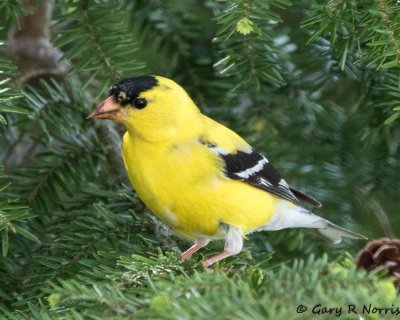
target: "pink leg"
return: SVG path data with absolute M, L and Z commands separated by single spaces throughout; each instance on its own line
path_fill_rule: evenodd
M 203 262 L 203 266 L 207 267 L 227 257 L 238 254 L 242 250 L 243 246 L 243 237 L 242 232 L 240 228 L 229 225 L 224 224 L 225 228 L 227 228 L 224 235 L 225 241 L 225 246 L 224 251 L 207 259 Z
M 224 251 L 207 259 L 204 262 L 203 260 L 203 265 L 204 267 L 208 267 L 217 262 L 221 260 L 234 254 L 230 252 L 224 250 Z
M 181 261 L 184 261 L 188 259 L 189 257 L 200 249 L 207 245 L 209 242 L 209 240 L 196 240 L 194 245 L 192 246 L 181 255 Z

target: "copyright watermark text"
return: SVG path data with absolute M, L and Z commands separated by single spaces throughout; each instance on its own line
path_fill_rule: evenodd
M 308 313 L 316 315 L 333 315 L 337 317 L 347 314 L 365 314 L 372 315 L 370 314 L 379 315 L 400 315 L 400 308 L 393 305 L 386 307 L 376 306 L 369 304 L 358 306 L 351 304 L 346 305 L 338 307 L 334 306 L 327 306 L 319 304 L 316 304 L 312 306 L 308 306 L 301 304 L 297 306 L 296 313 Z

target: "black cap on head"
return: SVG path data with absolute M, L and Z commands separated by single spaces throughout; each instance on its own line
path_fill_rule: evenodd
M 151 89 L 157 85 L 158 81 L 154 76 L 142 76 L 138 77 L 125 78 L 121 80 L 116 84 L 112 87 L 109 93 L 109 96 L 113 96 L 120 104 L 125 105 L 134 101 L 141 93 Z

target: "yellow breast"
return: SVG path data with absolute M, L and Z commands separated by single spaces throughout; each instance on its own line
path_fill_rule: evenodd
M 139 196 L 149 209 L 160 219 L 170 226 L 174 231 L 188 238 L 196 238 L 203 235 L 210 236 L 216 236 L 221 222 L 240 227 L 244 233 L 250 232 L 268 222 L 271 218 L 277 199 L 269 194 L 244 183 L 227 179 L 223 174 L 222 163 L 217 155 L 212 155 L 207 147 L 202 145 L 195 139 L 190 139 L 184 143 L 172 144 L 150 143 L 126 133 L 124 137 L 123 146 L 124 161 L 132 184 Z

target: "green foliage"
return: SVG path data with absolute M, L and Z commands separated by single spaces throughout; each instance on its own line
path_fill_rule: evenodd
M 390 280 L 383 280 L 381 275 L 370 275 L 356 271 L 351 260 L 341 258 L 334 262 L 328 262 L 327 256 L 317 259 L 311 256 L 306 260 L 296 260 L 292 263 L 273 266 L 268 259 L 251 265 L 230 264 L 223 268 L 216 267 L 213 273 L 193 269 L 193 265 L 180 264 L 176 254 L 166 254 L 159 253 L 146 257 L 135 255 L 118 260 L 119 269 L 93 265 L 91 271 L 91 276 L 96 278 L 96 282 L 83 278 L 57 281 L 52 283 L 47 290 L 48 302 L 36 307 L 32 311 L 33 319 L 124 319 L 207 319 L 214 316 L 223 319 L 306 319 L 317 316 L 316 312 L 324 307 L 342 308 L 342 318 L 351 319 L 354 315 L 348 315 L 349 305 L 355 305 L 360 315 L 364 305 L 374 307 L 398 305 L 399 298 Z M 364 319 L 375 319 L 377 314 L 364 312 Z M 299 305 L 306 306 L 308 310 L 301 314 L 296 311 Z M 324 314 L 318 316 L 323 319 L 331 319 L 334 315 Z M 391 319 L 393 314 L 381 315 L 378 319 Z M 8 319 L 16 315 L 9 313 Z
M 83 74 L 84 83 L 83 88 L 96 83 L 96 87 L 102 92 L 109 88 L 118 78 L 138 72 L 144 66 L 134 60 L 134 54 L 137 48 L 133 38 L 129 33 L 126 22 L 128 13 L 122 3 L 115 2 L 111 7 L 109 3 L 99 3 L 94 6 L 88 1 L 82 1 L 80 5 L 66 1 L 65 7 L 69 9 L 57 17 L 57 21 L 62 24 L 68 21 L 68 27 L 61 27 L 54 40 L 55 46 L 65 50 L 64 59 L 72 62 L 70 73 L 78 72 Z M 103 80 L 99 83 L 97 83 L 98 78 Z M 81 59 L 83 55 L 86 59 Z
M 22 224 L 26 224 L 27 219 L 33 218 L 29 207 L 25 205 L 18 204 L 18 199 L 11 200 L 9 199 L 0 201 L 0 230 L 2 242 L 2 253 L 3 257 L 6 257 L 9 249 L 9 236 L 19 235 L 26 238 L 39 243 L 38 238 L 29 231 L 24 228 Z M 0 192 L 4 192 L 8 186 L 6 185 L 0 188 Z M 2 293 L 3 297 L 6 293 Z
M 17 17 L 21 14 L 25 14 L 29 12 L 28 8 L 27 8 L 18 0 L 3 0 L 0 4 L 0 15 L 1 21 L 5 22 L 5 26 L 9 27 L 12 22 L 19 24 Z
M 276 86 L 280 86 L 286 84 L 280 73 L 280 69 L 282 53 L 276 42 L 280 34 L 275 34 L 277 39 L 273 39 L 270 35 L 272 30 L 281 20 L 279 16 L 275 12 L 271 10 L 271 6 L 284 7 L 290 5 L 290 1 L 244 1 L 226 1 L 227 5 L 216 17 L 219 28 L 217 32 L 215 41 L 218 45 L 220 53 L 224 56 L 214 65 L 221 75 L 235 75 L 239 79 L 241 85 L 246 85 L 246 89 L 252 88 L 259 89 L 261 80 L 267 81 Z
M 13 113 L 24 113 L 24 111 L 18 108 L 14 107 L 9 107 L 9 102 L 16 99 L 20 97 L 20 93 L 13 89 L 11 85 L 11 78 L 15 73 L 16 67 L 3 52 L 5 50 L 4 43 L 0 39 L 0 64 L 1 68 L 0 75 L 0 132 L 2 132 L 3 126 L 7 124 L 5 117 L 3 115 L 4 112 Z
M 27 10 L 20 2 L 11 0 L 0 3 L 0 42 L 0 154 L 7 174 L 0 176 L 0 319 L 201 319 L 215 317 L 230 319 L 310 319 L 312 307 L 318 304 L 325 306 L 372 305 L 380 307 L 400 306 L 391 280 L 357 271 L 351 258 L 364 244 L 354 241 L 335 246 L 303 230 L 288 230 L 250 235 L 241 254 L 220 262 L 211 274 L 201 266 L 200 260 L 221 250 L 222 243 L 213 243 L 185 263 L 179 262 L 179 255 L 189 244 L 183 240 L 169 237 L 140 202 L 121 176 L 119 143 L 123 129 L 106 122 L 96 122 L 85 120 L 91 109 L 101 101 L 110 85 L 123 75 L 156 74 L 172 78 L 181 84 L 206 113 L 242 134 L 257 149 L 263 151 L 290 183 L 321 200 L 325 206 L 316 212 L 343 226 L 373 238 L 399 235 L 400 227 L 396 224 L 400 175 L 400 128 L 399 28 L 400 8 L 395 1 L 355 1 L 347 0 L 291 2 L 285 0 L 177 1 L 126 1 L 78 1 L 64 0 L 53 3 L 52 44 L 64 52 L 63 61 L 69 65 L 69 75 L 62 81 L 46 80 L 21 88 L 14 86 L 16 64 L 4 49 L 9 28 L 18 22 L 17 16 Z M 301 303 L 310 309 L 298 315 L 296 309 Z M 377 315 L 364 314 L 364 319 L 376 319 Z
M 399 117 L 398 108 L 398 98 L 400 94 L 399 69 L 400 65 L 400 42 L 398 36 L 400 29 L 400 24 L 397 18 L 400 13 L 400 7 L 396 2 L 384 1 L 365 1 L 361 3 L 354 1 L 331 1 L 328 5 L 317 4 L 309 14 L 313 16 L 305 21 L 302 26 L 308 29 L 311 35 L 309 42 L 315 41 L 324 44 L 318 48 L 322 55 L 329 57 L 333 60 L 330 68 L 342 71 L 349 77 L 362 83 L 369 82 L 371 107 L 380 107 L 376 112 L 381 118 L 385 118 L 386 130 L 395 136 L 399 135 L 397 127 L 389 126 Z

